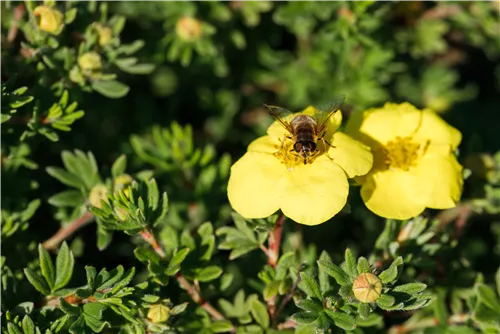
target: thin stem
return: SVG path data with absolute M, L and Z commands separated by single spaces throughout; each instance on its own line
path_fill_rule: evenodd
M 420 319 L 416 322 L 406 323 L 401 325 L 397 325 L 393 326 L 389 329 L 388 333 L 393 334 L 400 334 L 412 332 L 416 330 L 428 328 L 436 326 L 439 322 L 437 318 L 433 317 L 428 318 Z M 468 314 L 454 314 L 447 319 L 447 323 L 451 325 L 463 324 L 470 320 L 471 316 Z
M 87 211 L 87 212 L 69 224 L 61 227 L 53 236 L 46 240 L 43 244 L 44 248 L 48 250 L 53 250 L 57 248 L 61 242 L 65 240 L 73 234 L 78 230 L 92 221 L 93 221 L 94 217 L 92 213 Z
M 273 324 L 277 321 L 278 316 L 292 298 L 301 280 L 300 272 L 304 269 L 302 264 L 299 268 L 296 279 L 290 290 L 287 294 L 283 299 L 273 317 L 272 318 L 272 324 Z M 278 324 L 278 328 L 279 330 L 279 326 Z
M 201 306 L 206 311 L 216 320 L 227 320 L 222 313 L 221 313 L 205 300 L 202 297 L 196 288 L 188 282 L 186 278 L 179 271 L 175 276 L 180 286 L 185 289 L 193 301 Z M 141 230 L 140 234 L 144 241 L 148 243 L 159 256 L 163 259 L 166 255 L 160 244 L 159 244 L 151 230 L 146 229 L 142 231 Z M 232 332 L 234 332 L 235 330 L 234 326 Z
M 269 235 L 268 242 L 267 254 L 268 258 L 268 264 L 275 269 L 279 258 L 279 254 L 282 232 L 283 228 L 284 216 L 282 211 L 279 216 L 273 229 Z M 277 296 L 275 295 L 267 301 L 268 308 L 271 319 L 274 319 L 276 312 L 276 300 Z
M 21 19 L 24 13 L 25 8 L 24 4 L 19 4 L 14 10 L 14 16 L 13 21 L 7 35 L 7 41 L 10 43 L 14 42 L 16 38 L 18 30 L 18 23 Z

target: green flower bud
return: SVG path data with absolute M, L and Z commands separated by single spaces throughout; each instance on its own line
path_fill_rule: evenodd
M 91 193 L 90 191 L 89 201 L 94 207 L 101 208 L 101 200 L 105 200 L 106 202 L 108 201 L 107 194 L 108 191 L 105 185 L 101 184 L 98 184 L 92 188 Z
M 170 308 L 164 305 L 160 304 L 156 304 L 151 306 L 148 312 L 147 316 L 148 320 L 149 320 L 154 323 L 160 323 L 165 322 L 169 319 L 170 313 Z
M 191 17 L 182 17 L 177 21 L 176 28 L 176 33 L 179 38 L 187 42 L 192 42 L 198 40 L 202 36 L 203 30 L 201 21 Z
M 38 6 L 34 9 L 33 13 L 36 19 L 37 25 L 39 29 L 45 31 L 54 35 L 60 34 L 64 26 L 64 18 L 62 13 L 56 9 L 45 6 Z
M 121 190 L 125 188 L 133 182 L 133 178 L 129 175 L 127 174 L 123 174 L 118 176 L 114 179 L 114 190 L 115 192 Z
M 381 296 L 382 290 L 382 283 L 379 278 L 375 275 L 371 273 L 364 273 L 356 277 L 353 284 L 352 290 L 355 297 L 360 301 L 364 303 L 370 303 L 375 301 Z

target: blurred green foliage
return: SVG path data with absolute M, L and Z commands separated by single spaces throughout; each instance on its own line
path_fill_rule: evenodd
M 114 332 L 127 333 L 314 332 L 318 330 L 405 333 L 500 333 L 500 143 L 498 139 L 500 95 L 500 2 L 374 2 L 237 1 L 223 2 L 31 2 L 1 2 L 2 102 L 1 108 L 2 224 L 1 290 L 2 333 Z M 263 134 L 271 121 L 263 108 L 264 103 L 282 105 L 294 111 L 339 94 L 347 94 L 342 115 L 391 102 L 405 101 L 435 110 L 463 133 L 459 159 L 466 168 L 464 196 L 456 208 L 440 212 L 430 211 L 409 221 L 384 221 L 365 210 L 355 189 L 351 190 L 349 209 L 322 225 L 310 229 L 285 221 L 280 256 L 275 263 L 266 264 L 267 239 L 275 232 L 277 216 L 249 221 L 231 212 L 225 193 L 231 164 L 241 156 L 249 142 Z M 372 272 L 383 284 L 379 301 L 362 303 L 353 296 L 352 287 L 357 276 Z M 205 300 L 217 311 L 208 311 Z

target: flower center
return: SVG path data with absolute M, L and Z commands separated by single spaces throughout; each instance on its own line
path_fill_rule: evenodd
M 390 168 L 396 168 L 406 170 L 415 165 L 420 155 L 420 151 L 421 145 L 411 141 L 411 137 L 396 137 L 396 139 L 387 143 L 384 150 L 385 152 L 385 164 Z
M 321 155 L 326 151 L 324 146 L 322 142 L 318 141 L 314 150 L 307 151 L 307 154 L 297 152 L 296 147 L 297 147 L 297 143 L 290 139 L 285 139 L 282 145 L 274 147 L 278 150 L 273 154 L 290 170 L 299 165 L 303 165 L 305 160 L 305 164 L 311 164 L 315 159 Z

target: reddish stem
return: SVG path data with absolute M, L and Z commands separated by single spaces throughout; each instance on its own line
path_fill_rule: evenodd
M 279 254 L 282 231 L 283 227 L 284 217 L 283 213 L 281 212 L 277 220 L 274 228 L 271 232 L 268 239 L 268 249 L 267 247 L 268 264 L 275 269 L 279 258 Z M 269 313 L 272 319 L 274 319 L 276 314 L 276 296 L 273 296 L 267 301 Z
M 61 242 L 65 240 L 74 233 L 81 228 L 91 222 L 94 218 L 91 212 L 87 212 L 69 224 L 61 227 L 53 236 L 46 240 L 43 244 L 44 248 L 48 250 L 53 250 L 57 248 Z
M 24 13 L 25 8 L 23 4 L 19 4 L 14 10 L 14 16 L 13 21 L 7 35 L 7 42 L 12 43 L 16 38 L 18 30 L 18 23 L 21 19 Z
M 205 300 L 202 297 L 196 288 L 188 282 L 186 278 L 185 278 L 180 271 L 176 274 L 176 278 L 180 286 L 185 289 L 193 301 L 198 304 L 204 309 L 216 320 L 226 320 L 224 316 L 210 304 Z M 163 259 L 166 255 L 164 251 L 161 246 L 156 239 L 155 235 L 148 229 L 146 229 L 140 232 L 141 237 L 148 243 L 159 256 Z M 235 330 L 234 326 L 232 332 L 234 332 Z

